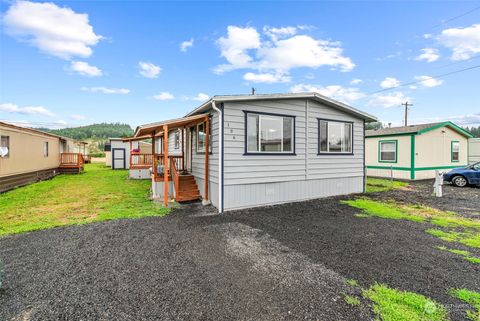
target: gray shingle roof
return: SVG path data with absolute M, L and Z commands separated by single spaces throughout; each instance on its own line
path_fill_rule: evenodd
M 407 126 L 396 127 L 386 128 L 375 130 L 367 130 L 366 133 L 366 137 L 372 136 L 387 135 L 404 134 L 413 133 L 439 125 L 445 122 L 436 122 L 438 123 L 433 123 L 413 125 Z

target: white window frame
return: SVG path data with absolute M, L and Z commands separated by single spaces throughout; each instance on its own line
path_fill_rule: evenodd
M 280 155 L 295 155 L 295 116 L 289 115 L 279 114 L 265 113 L 250 111 L 245 111 L 245 155 L 263 155 L 267 154 Z M 281 140 L 281 151 L 261 151 L 262 118 L 264 117 L 269 118 L 278 118 L 282 121 Z M 258 131 L 257 150 L 252 151 L 248 149 L 248 115 L 254 115 L 259 117 L 258 126 Z M 283 135 L 284 135 L 283 127 L 284 125 L 284 118 L 290 118 L 292 123 L 291 124 L 291 150 L 287 151 L 284 151 Z
M 180 149 L 180 130 L 177 130 L 174 134 L 174 148 L 176 149 Z
M 1 135 L 0 138 L 0 144 L 1 142 L 4 138 L 6 138 L 7 146 L 0 146 L 1 147 L 6 147 L 7 149 L 7 154 L 2 158 L 9 158 L 10 154 L 10 136 L 6 135 Z
M 397 163 L 398 159 L 398 140 L 380 140 L 379 143 L 379 152 L 378 159 L 379 157 L 379 162 L 386 163 Z M 382 159 L 382 145 L 384 144 L 394 144 L 394 150 L 395 156 L 394 160 L 386 160 Z M 387 152 L 393 152 L 391 151 L 384 151 Z
M 48 142 L 44 142 L 43 147 L 43 151 L 44 157 L 49 157 L 49 142 L 47 141 Z
M 196 125 L 196 143 L 195 141 L 196 153 L 202 154 L 200 153 L 205 153 L 206 141 L 205 139 L 204 145 L 202 149 L 199 149 L 199 128 L 202 124 L 203 126 L 203 131 L 206 138 L 206 122 L 203 122 Z M 209 139 L 209 152 L 211 155 L 212 151 L 212 147 L 213 143 L 212 138 L 212 131 L 210 126 Z M 213 123 L 210 120 L 209 124 Z
M 318 155 L 353 155 L 354 143 L 354 123 L 349 121 L 336 120 L 328 119 L 318 118 Z M 338 123 L 343 124 L 342 129 L 342 133 L 345 129 L 345 124 L 349 124 L 351 129 L 350 136 L 350 151 L 346 151 L 342 152 L 334 151 L 330 152 L 329 135 L 330 128 L 330 123 Z M 321 150 L 321 123 L 322 121 L 327 123 L 327 139 L 326 144 L 327 148 L 326 152 Z M 340 135 L 343 137 L 345 135 Z

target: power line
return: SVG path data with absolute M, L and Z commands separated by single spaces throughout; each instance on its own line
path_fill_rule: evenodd
M 368 93 L 365 95 L 371 95 L 395 89 L 406 86 L 408 86 L 424 82 L 424 81 L 428 80 L 428 79 L 425 79 L 421 80 L 405 83 L 394 87 L 388 88 L 383 89 Z M 470 70 L 475 69 L 480 67 L 480 65 L 476 65 L 470 67 L 459 70 L 454 71 L 430 77 L 429 79 L 433 79 L 435 79 L 440 78 L 459 73 Z
M 430 28 L 431 29 L 438 28 L 436 27 L 443 26 L 448 23 L 452 21 L 467 15 L 475 11 L 480 9 L 480 6 L 479 6 L 461 14 L 453 17 L 449 19 L 445 20 L 438 24 Z

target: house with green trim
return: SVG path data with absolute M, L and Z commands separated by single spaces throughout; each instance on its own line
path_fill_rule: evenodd
M 448 122 L 434 123 L 385 128 L 376 130 L 367 130 L 365 136 L 365 160 L 368 176 L 381 177 L 390 177 L 393 172 L 393 177 L 397 179 L 416 180 L 435 178 L 435 170 L 447 171 L 452 168 L 466 166 L 468 162 L 468 139 L 473 137 L 470 133 L 452 122 Z

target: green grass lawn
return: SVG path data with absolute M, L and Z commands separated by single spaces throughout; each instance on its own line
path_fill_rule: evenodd
M 151 182 L 147 180 L 128 180 L 128 170 L 112 170 L 100 164 L 86 164 L 85 172 L 79 175 L 60 175 L 50 180 L 37 183 L 16 189 L 0 195 L 0 236 L 31 231 L 59 226 L 94 222 L 122 218 L 137 218 L 147 216 L 165 216 L 170 210 L 148 199 Z
M 367 182 L 366 191 L 367 193 L 380 192 L 407 187 L 408 183 L 406 182 L 384 179 L 377 178 L 367 177 Z

